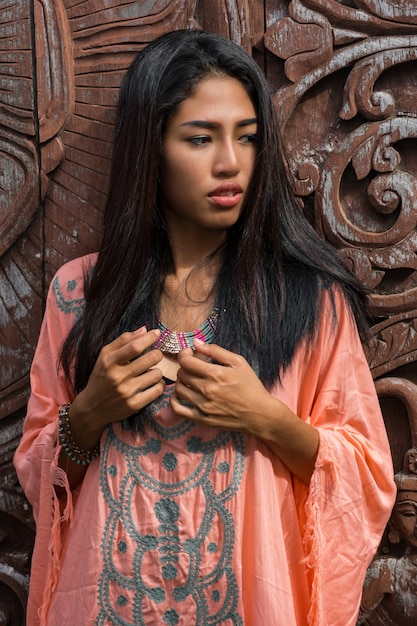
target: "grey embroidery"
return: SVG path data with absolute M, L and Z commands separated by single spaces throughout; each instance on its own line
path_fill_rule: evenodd
M 244 625 L 238 610 L 240 592 L 232 563 L 235 546 L 235 525 L 230 505 L 241 485 L 245 460 L 243 434 L 212 430 L 205 439 L 194 435 L 196 428 L 189 420 L 168 428 L 152 418 L 146 441 L 138 439 L 138 445 L 130 445 L 118 438 L 111 426 L 102 449 L 100 464 L 100 488 L 110 510 L 103 531 L 101 548 L 103 567 L 98 584 L 98 613 L 95 626 L 128 626 L 155 623 L 155 615 L 161 615 L 162 624 L 169 626 Z M 164 395 L 153 408 L 158 409 L 167 405 L 172 390 L 168 386 Z M 116 468 L 109 460 L 116 450 L 125 462 Z M 141 519 L 140 508 L 147 507 L 146 521 Z M 195 496 L 185 502 L 183 497 L 186 493 Z M 153 522 L 149 518 L 149 511 L 153 511 Z M 188 456 L 181 455 L 185 449 Z
M 60 284 L 58 276 L 53 281 L 52 288 L 58 308 L 66 314 L 75 314 L 75 320 L 78 320 L 85 306 L 85 297 L 71 299 L 65 296 Z M 66 290 L 69 293 L 75 289 L 77 284 L 75 280 L 67 281 Z

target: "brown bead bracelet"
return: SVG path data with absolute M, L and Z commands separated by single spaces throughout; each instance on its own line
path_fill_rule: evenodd
M 71 402 L 58 407 L 58 431 L 59 441 L 66 453 L 69 459 L 74 462 L 81 465 L 86 465 L 90 464 L 92 460 L 98 457 L 100 452 L 100 447 L 98 443 L 92 450 L 85 450 L 79 447 L 74 438 L 71 431 L 69 417 L 69 410 L 71 406 Z

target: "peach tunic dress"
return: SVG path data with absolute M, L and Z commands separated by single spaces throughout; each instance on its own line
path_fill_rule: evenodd
M 94 255 L 67 263 L 53 280 L 31 374 L 31 395 L 22 439 L 15 455 L 15 464 L 21 484 L 32 505 L 37 526 L 27 616 L 28 626 L 104 626 L 125 625 L 185 626 L 234 625 L 261 626 L 354 626 L 366 570 L 377 548 L 396 496 L 389 447 L 371 376 L 354 325 L 339 293 L 335 292 L 338 322 L 334 325 L 328 296 L 317 340 L 302 345 L 274 393 L 301 418 L 319 430 L 320 444 L 315 470 L 309 487 L 296 480 L 266 444 L 253 436 L 217 430 L 178 419 L 170 409 L 169 400 L 174 385 L 168 385 L 163 396 L 152 406 L 152 419 L 144 439 L 131 431 L 123 422 L 110 425 L 102 435 L 100 457 L 91 462 L 81 486 L 71 493 L 63 470 L 56 465 L 60 449 L 57 434 L 57 407 L 74 399 L 71 390 L 57 364 L 61 344 L 83 305 L 83 273 L 94 260 Z M 58 500 L 53 485 L 65 486 L 67 497 Z

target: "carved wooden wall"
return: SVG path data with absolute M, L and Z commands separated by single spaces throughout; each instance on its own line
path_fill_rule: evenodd
M 100 222 L 106 191 L 114 107 L 122 74 L 137 51 L 161 32 L 179 28 L 202 27 L 225 35 L 252 53 L 272 82 L 296 192 L 304 202 L 306 214 L 321 234 L 337 247 L 342 257 L 371 290 L 370 301 L 375 318 L 367 354 L 375 378 L 391 443 L 400 494 L 407 494 L 408 518 L 417 518 L 416 456 L 417 440 L 417 149 L 417 0 L 191 0 L 105 0 L 0 0 L 0 517 L 0 624 L 23 625 L 34 529 L 30 509 L 18 485 L 11 462 L 20 434 L 28 392 L 28 372 L 40 325 L 45 291 L 54 272 L 64 261 L 97 248 L 100 234 Z M 401 530 L 401 502 L 365 586 L 362 624 L 417 624 L 416 547 Z M 402 574 L 402 588 L 393 581 L 397 570 Z

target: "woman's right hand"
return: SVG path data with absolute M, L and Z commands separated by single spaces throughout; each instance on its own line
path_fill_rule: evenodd
M 143 327 L 135 331 L 124 333 L 112 342 L 103 347 L 100 352 L 86 387 L 75 398 L 69 410 L 71 433 L 78 446 L 86 450 L 94 448 L 106 426 L 111 423 L 120 421 L 139 411 L 145 406 L 156 399 L 163 393 L 165 386 L 161 371 L 156 367 L 163 357 L 160 350 L 149 350 L 158 338 L 159 330 L 148 331 Z

